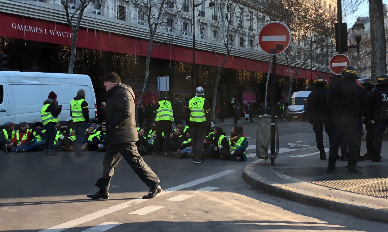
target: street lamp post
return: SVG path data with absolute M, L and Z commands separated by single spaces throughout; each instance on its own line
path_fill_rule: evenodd
M 348 48 L 357 48 L 358 55 L 359 55 L 359 51 L 361 39 L 365 29 L 364 25 L 361 21 L 359 17 L 353 26 L 352 29 L 353 34 L 355 37 L 357 44 L 357 45 L 348 46 Z
M 196 0 L 192 0 L 193 3 L 192 8 L 192 24 L 193 42 L 193 58 L 192 73 L 193 89 L 194 87 L 193 92 L 195 93 L 197 79 L 196 74 L 196 67 L 195 52 L 196 48 L 195 47 L 196 42 L 195 37 L 195 8 L 203 4 L 206 0 L 202 0 L 202 1 L 196 4 L 195 1 Z M 215 2 L 214 2 L 211 0 L 209 4 L 210 9 L 211 8 L 215 6 Z

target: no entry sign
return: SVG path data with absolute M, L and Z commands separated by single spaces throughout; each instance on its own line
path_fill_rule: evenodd
M 261 30 L 259 34 L 259 44 L 263 51 L 267 53 L 267 54 L 274 55 L 280 54 L 285 51 L 288 47 L 290 42 L 291 37 L 289 28 L 284 24 L 280 22 L 270 22 L 270 23 L 264 26 Z
M 350 59 L 345 55 L 341 54 L 337 54 L 331 58 L 329 63 L 330 69 L 332 73 L 337 75 L 341 75 L 342 71 L 342 69 L 348 66 L 350 66 Z

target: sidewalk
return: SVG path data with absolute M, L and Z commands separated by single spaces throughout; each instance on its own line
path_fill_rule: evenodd
M 335 173 L 331 174 L 326 172 L 328 161 L 323 161 L 319 159 L 319 153 L 315 154 L 305 154 L 301 151 L 302 154 L 296 155 L 279 154 L 274 166 L 270 165 L 270 161 L 258 160 L 251 163 L 246 166 L 242 175 L 245 180 L 254 188 L 267 193 L 293 201 L 317 207 L 321 207 L 330 210 L 363 219 L 385 223 L 388 223 L 388 152 L 382 154 L 382 162 L 362 161 L 358 162 L 357 167 L 364 173 L 350 175 L 346 173 L 346 168 L 347 162 L 337 161 Z

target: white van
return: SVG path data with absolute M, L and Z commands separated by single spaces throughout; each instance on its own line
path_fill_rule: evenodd
M 70 116 L 70 101 L 76 96 L 79 89 L 84 89 L 86 94 L 84 99 L 88 102 L 89 108 L 89 118 L 97 118 L 97 108 L 95 94 L 90 77 L 86 75 L 53 73 L 25 72 L 11 71 L 0 71 L 0 127 L 7 121 L 11 121 L 18 125 L 21 121 L 30 123 L 41 122 L 41 117 L 40 112 L 44 101 L 47 99 L 50 92 L 53 91 L 57 94 L 58 105 L 62 105 L 62 111 L 58 117 L 60 121 L 68 120 Z
M 287 121 L 291 121 L 293 119 L 299 120 L 303 119 L 304 109 L 304 105 L 311 91 L 297 91 L 299 92 L 294 92 L 291 98 L 291 103 L 287 108 L 286 113 L 286 117 Z

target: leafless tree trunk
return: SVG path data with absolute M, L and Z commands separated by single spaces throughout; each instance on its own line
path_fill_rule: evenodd
M 79 4 L 75 7 L 74 12 L 68 12 L 73 10 L 69 8 L 70 4 L 69 0 L 62 0 L 61 3 L 64 8 L 67 22 L 73 32 L 70 52 L 70 56 L 68 69 L 68 73 L 72 74 L 74 69 L 74 66 L 76 58 L 76 46 L 79 28 L 84 12 L 87 7 L 93 0 L 80 0 Z M 99 2 L 102 0 L 94 0 Z
M 386 48 L 385 37 L 384 22 L 383 7 L 382 0 L 369 0 L 369 14 L 370 18 L 371 38 L 372 45 L 371 60 L 371 77 L 374 79 L 382 74 L 386 74 L 387 70 L 386 59 Z

